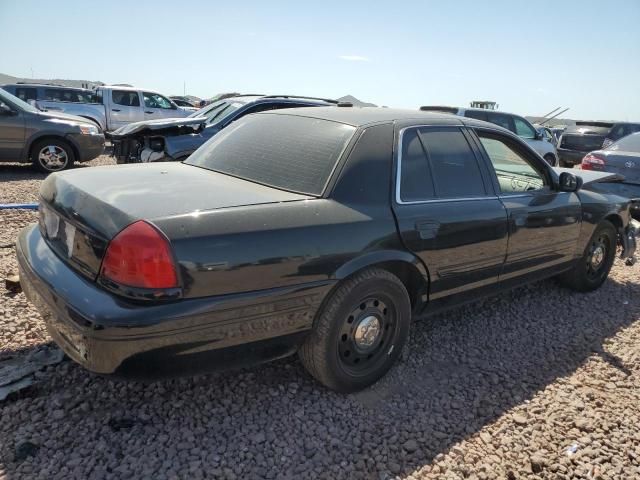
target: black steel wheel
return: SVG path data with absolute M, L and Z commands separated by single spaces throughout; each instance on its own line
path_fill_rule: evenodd
M 615 259 L 617 234 L 614 226 L 608 221 L 604 219 L 596 228 L 585 249 L 583 255 L 574 268 L 560 275 L 558 279 L 562 284 L 576 291 L 588 292 L 597 289 L 606 280 Z
M 313 330 L 300 349 L 299 355 L 303 364 L 312 376 L 331 389 L 342 392 L 356 391 L 371 385 L 386 373 L 400 354 L 407 338 L 411 314 L 411 305 L 406 289 L 400 280 L 388 271 L 377 269 L 368 269 L 354 275 L 341 283 L 325 302 L 318 315 Z

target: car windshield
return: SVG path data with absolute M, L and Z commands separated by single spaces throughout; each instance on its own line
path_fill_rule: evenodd
M 244 117 L 225 129 L 191 155 L 185 163 L 237 177 L 253 182 L 288 191 L 318 196 L 322 194 L 331 174 L 355 130 L 352 126 L 320 119 L 278 114 L 259 114 Z
M 206 117 L 206 124 L 209 125 L 217 122 L 225 118 L 233 112 L 244 105 L 244 102 L 229 100 L 221 100 L 193 113 L 188 117 Z
M 640 132 L 629 135 L 610 145 L 606 150 L 615 150 L 630 152 L 640 153 Z
M 38 113 L 39 110 L 15 96 L 0 88 L 0 99 L 3 103 L 7 103 L 19 109 L 33 113 Z

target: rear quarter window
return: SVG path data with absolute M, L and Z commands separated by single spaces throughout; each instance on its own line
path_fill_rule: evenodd
M 321 195 L 338 161 L 355 131 L 355 127 L 335 122 L 319 119 L 289 115 L 263 113 L 243 117 L 224 129 L 188 158 L 185 163 L 205 168 L 261 184 L 289 191 L 317 196 Z

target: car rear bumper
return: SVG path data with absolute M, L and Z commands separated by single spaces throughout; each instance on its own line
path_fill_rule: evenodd
M 78 153 L 77 162 L 87 162 L 103 154 L 105 147 L 105 138 L 103 134 L 93 135 L 74 134 L 76 133 L 67 135 L 67 139 L 74 145 Z
M 103 290 L 71 269 L 47 246 L 37 227 L 31 226 L 20 233 L 16 247 L 22 287 L 27 297 L 39 310 L 54 341 L 74 360 L 93 372 L 131 377 L 154 378 L 190 374 L 258 363 L 292 354 L 311 328 L 315 314 L 331 286 L 331 281 L 256 292 L 181 300 L 169 303 L 140 304 L 119 298 Z
M 581 163 L 583 158 L 586 154 L 585 152 L 560 148 L 557 148 L 557 153 L 559 160 L 568 164 L 575 165 Z

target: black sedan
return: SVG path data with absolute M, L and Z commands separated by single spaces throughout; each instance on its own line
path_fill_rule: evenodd
M 629 222 L 629 202 L 622 197 L 593 193 L 589 187 L 608 174 L 585 172 L 586 178 L 550 167 L 517 136 L 495 125 L 461 117 L 387 109 L 316 107 L 248 115 L 234 123 L 195 152 L 187 162 L 101 167 L 50 175 L 41 188 L 40 224 L 22 230 L 16 248 L 26 297 L 38 305 L 56 342 L 76 361 L 97 373 L 148 377 L 182 374 L 272 360 L 297 352 L 308 371 L 327 387 L 344 392 L 362 389 L 383 376 L 400 354 L 413 319 L 521 284 L 553 276 L 572 289 L 585 292 L 598 288 L 606 279 L 620 243 L 623 257 L 632 257 L 636 243 Z

